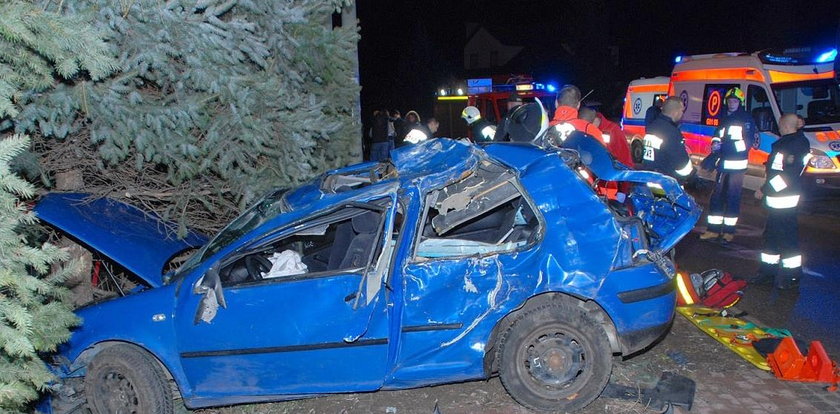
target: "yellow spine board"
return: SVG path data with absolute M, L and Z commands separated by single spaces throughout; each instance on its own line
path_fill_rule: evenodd
M 758 368 L 767 371 L 771 370 L 765 357 L 758 353 L 753 346 L 752 342 L 759 339 L 777 337 L 758 326 L 739 318 L 734 317 L 710 316 L 720 314 L 720 309 L 691 305 L 689 306 L 678 306 L 677 311 L 701 330 Z

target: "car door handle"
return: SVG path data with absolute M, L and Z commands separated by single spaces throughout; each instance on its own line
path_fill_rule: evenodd
M 346 296 L 345 295 L 344 301 L 349 303 L 351 301 L 356 298 L 358 293 L 356 292 L 354 292 L 350 294 Z

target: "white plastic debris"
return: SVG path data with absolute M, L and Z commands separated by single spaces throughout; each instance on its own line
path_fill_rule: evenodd
M 262 278 L 273 278 L 306 273 L 308 270 L 306 264 L 302 263 L 300 254 L 292 250 L 286 250 L 280 253 L 274 253 L 268 260 L 272 263 L 272 267 L 268 273 L 263 273 Z

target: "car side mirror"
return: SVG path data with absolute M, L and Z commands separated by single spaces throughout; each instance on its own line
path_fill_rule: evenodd
M 222 286 L 218 270 L 218 264 L 214 264 L 196 284 L 194 288 L 193 292 L 202 296 L 194 318 L 194 325 L 202 321 L 210 324 L 215 317 L 219 306 L 226 309 L 226 303 L 223 295 Z

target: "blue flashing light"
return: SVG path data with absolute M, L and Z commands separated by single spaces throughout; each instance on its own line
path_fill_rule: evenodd
M 836 58 L 838 53 L 837 49 L 833 49 L 822 54 L 816 59 L 816 63 L 820 63 L 833 62 Z
M 549 83 L 549 84 L 546 85 L 546 90 L 549 92 L 556 92 L 557 88 L 554 84 Z
M 676 64 L 677 63 L 680 63 L 682 61 L 683 57 L 684 56 L 676 56 L 674 60 Z

